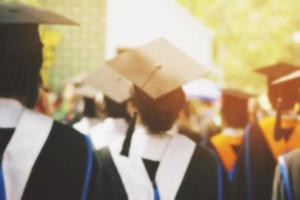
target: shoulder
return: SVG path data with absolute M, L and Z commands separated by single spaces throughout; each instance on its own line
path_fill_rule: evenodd
M 55 149 L 58 149 L 62 150 L 61 154 L 70 153 L 80 155 L 86 154 L 87 144 L 87 140 L 86 136 L 85 136 L 71 127 L 67 125 L 54 121 L 53 124 L 47 143 L 49 144 L 47 145 L 55 146 Z
M 108 160 L 111 160 L 111 154 L 109 148 L 110 147 L 104 147 L 96 151 L 95 152 L 96 160 L 97 158 L 98 162 L 102 164 L 102 165 L 106 162 L 108 162 Z
M 75 142 L 81 142 L 85 141 L 85 136 L 78 131 L 73 128 L 72 127 L 61 123 L 56 121 L 54 121 L 52 129 L 52 131 L 59 135 L 59 137 L 66 138 L 67 138 Z
M 245 134 L 245 139 L 256 140 L 260 141 L 261 140 L 257 138 L 261 138 L 263 134 L 263 131 L 268 130 L 271 128 L 269 127 L 273 128 L 273 119 L 271 117 L 267 117 L 257 122 L 249 123 L 246 127 L 244 132 Z
M 49 125 L 50 132 L 46 142 L 45 146 L 50 147 L 48 150 L 58 151 L 59 148 L 59 150 L 63 149 L 65 150 L 60 153 L 63 154 L 69 150 L 77 152 L 76 150 L 82 151 L 82 148 L 86 148 L 87 141 L 85 136 L 69 126 L 53 120 L 53 119 L 48 116 L 41 114 L 31 110 L 26 110 L 26 112 L 24 112 L 24 116 L 26 114 L 27 123 L 32 123 L 32 126 L 40 127 L 43 126 L 47 126 Z M 38 129 L 35 130 L 38 132 Z
M 291 152 L 284 156 L 285 161 L 287 164 L 288 168 L 293 169 L 294 169 L 298 170 L 300 167 L 300 150 L 298 149 L 296 150 L 295 150 Z
M 192 161 L 200 161 L 210 163 L 215 163 L 216 161 L 216 156 L 214 152 L 209 148 L 203 145 L 200 145 L 198 144 L 188 137 L 184 135 L 179 134 L 177 135 L 176 136 L 177 140 L 180 141 L 181 147 L 182 149 L 184 144 L 186 146 L 188 145 L 192 147 L 194 147 L 194 153 L 193 151 Z
M 215 165 L 215 167 L 218 163 L 217 162 L 217 157 L 215 153 L 210 149 L 206 147 L 201 145 L 197 145 L 195 149 L 194 155 L 194 159 L 196 159 L 200 161 L 204 162 L 210 165 Z

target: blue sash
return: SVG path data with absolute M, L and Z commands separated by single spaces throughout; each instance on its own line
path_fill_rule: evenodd
M 160 200 L 159 189 L 158 191 L 157 185 L 154 181 L 153 185 L 154 195 L 154 200 Z
M 87 200 L 88 198 L 88 194 L 90 179 L 92 173 L 93 161 L 93 148 L 90 140 L 88 136 L 85 136 L 86 145 L 87 149 L 87 160 L 86 173 L 85 175 L 83 188 L 82 197 L 81 199 L 83 200 Z
M 227 173 L 228 179 L 231 183 L 233 180 L 237 165 L 235 164 L 233 168 Z
M 0 168 L 0 200 L 5 200 L 6 199 L 5 190 L 4 179 L 3 175 L 2 166 Z
M 287 200 L 292 200 L 292 194 L 290 185 L 289 181 L 289 177 L 288 172 L 285 161 L 283 156 L 280 156 L 279 159 L 279 167 L 282 178 L 283 183 L 284 187 Z
M 220 200 L 224 199 L 223 198 L 223 181 L 222 172 L 222 168 L 221 164 L 217 158 L 217 166 L 218 164 L 217 168 L 218 182 L 217 180 L 218 186 L 218 195 L 217 199 Z
M 223 174 L 222 166 L 217 155 L 211 150 L 210 150 L 213 155 L 214 155 L 217 165 L 217 188 L 218 192 L 217 196 L 217 200 L 223 200 L 223 176 L 222 172 Z

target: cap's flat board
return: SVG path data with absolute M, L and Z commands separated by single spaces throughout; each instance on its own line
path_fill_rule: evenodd
M 292 73 L 282 77 L 274 81 L 272 84 L 279 84 L 291 81 L 298 80 L 298 78 L 300 82 L 300 70 L 297 71 L 293 72 Z
M 51 11 L 46 10 L 29 6 L 23 4 L 15 3 L 0 3 L 0 24 L 53 24 L 74 25 L 79 25 L 76 22 L 61 15 L 55 13 Z
M 144 46 L 135 50 L 125 52 L 119 55 L 115 58 L 107 62 L 109 66 L 117 71 L 143 90 L 154 99 L 166 94 L 188 82 L 203 76 L 208 71 L 191 58 L 176 48 L 165 39 L 158 39 Z
M 125 78 L 123 77 L 117 72 L 110 68 L 106 66 L 103 66 L 92 73 L 85 78 L 83 82 L 88 85 L 102 92 L 107 96 L 113 100 L 119 103 L 121 103 L 130 98 L 130 92 L 132 85 L 132 83 Z

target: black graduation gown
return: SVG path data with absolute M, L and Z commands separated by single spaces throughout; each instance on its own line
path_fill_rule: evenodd
M 300 198 L 300 193 L 299 189 L 300 185 L 300 150 L 296 150 L 284 156 L 283 160 L 285 166 L 283 170 L 281 165 L 280 163 L 280 165 L 276 167 L 275 178 L 274 176 L 273 195 L 272 200 L 299 200 Z M 287 188 L 286 183 L 284 183 L 284 173 L 282 170 L 286 172 L 288 184 L 289 189 L 288 189 Z M 292 199 L 289 199 L 288 196 L 287 191 L 290 190 L 290 194 Z
M 223 200 L 231 200 L 232 187 L 232 179 L 236 169 L 236 165 L 237 161 L 235 163 L 230 172 L 227 170 L 225 165 L 223 161 L 222 155 L 219 154 L 218 151 L 212 141 L 211 139 L 209 143 L 208 142 L 208 147 L 214 151 L 216 153 L 217 157 L 222 169 L 222 180 L 223 196 Z M 235 146 L 233 151 L 234 151 L 235 154 L 238 158 L 238 156 L 241 146 Z M 211 138 L 217 137 L 220 135 L 216 135 Z M 223 148 L 225 148 L 224 146 Z M 233 148 L 232 146 L 231 148 Z M 229 177 L 230 176 L 232 177 Z
M 218 168 L 215 155 L 210 151 L 202 147 L 197 146 L 195 150 L 186 172 L 184 178 L 176 195 L 176 200 L 193 200 L 197 199 L 202 200 L 217 200 L 218 192 Z M 98 182 L 97 190 L 102 200 L 124 200 L 128 199 L 123 183 L 112 158 L 109 148 L 106 147 L 96 152 L 96 157 L 98 161 L 98 166 L 99 166 L 97 182 Z M 154 180 L 153 175 L 157 169 L 159 163 L 147 160 L 144 160 L 144 163 L 152 181 Z
M 273 180 L 275 169 L 277 163 L 277 159 L 273 156 L 272 152 L 259 124 L 255 123 L 256 124 L 249 125 L 246 129 L 244 140 L 239 157 L 237 163 L 237 167 L 233 183 L 233 200 L 266 200 L 271 199 L 272 194 L 272 190 Z M 269 132 L 269 137 L 273 138 L 274 129 L 275 125 L 275 119 L 267 118 L 268 122 Z
M 87 155 L 86 150 L 86 143 L 83 135 L 71 128 L 54 121 L 50 134 L 37 159 L 31 172 L 22 197 L 22 200 L 80 200 L 82 195 L 83 185 L 86 172 Z M 13 134 L 14 129 L 0 129 L 0 156 L 2 157 L 5 149 Z M 89 200 L 100 199 L 96 196 L 95 187 L 95 179 L 97 172 L 97 162 L 93 162 L 92 174 L 90 179 L 88 197 Z

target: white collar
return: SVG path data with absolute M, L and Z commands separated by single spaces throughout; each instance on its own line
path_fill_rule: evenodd
M 244 129 L 229 128 L 226 128 L 223 130 L 223 134 L 227 136 L 242 136 L 244 133 Z
M 157 170 L 157 173 L 155 178 L 160 195 L 160 199 L 165 200 L 175 199 L 192 157 L 196 144 L 185 136 L 177 134 L 171 136 L 165 133 L 164 137 L 171 138 L 167 141 L 168 145 L 164 150 L 163 156 L 160 160 L 160 164 Z M 129 200 L 140 199 L 150 200 L 154 199 L 153 192 L 153 187 L 141 157 L 130 152 L 129 158 L 120 154 L 124 138 L 121 140 L 117 140 L 110 144 L 109 148 L 114 162 L 121 177 L 122 182 L 124 186 Z M 133 144 L 139 141 L 134 141 L 135 134 L 140 135 L 146 134 L 146 139 L 152 139 L 158 135 L 150 135 L 145 132 L 135 133 L 133 136 Z M 135 149 L 137 146 L 132 145 L 130 149 L 134 152 L 141 152 L 145 155 L 144 149 L 139 148 Z M 150 147 L 155 151 L 157 151 L 157 145 Z M 165 142 L 161 141 L 159 145 Z
M 160 161 L 162 158 L 164 154 L 169 142 L 171 138 L 171 135 L 167 133 L 155 133 L 157 134 L 152 133 L 143 127 L 138 127 L 134 133 L 133 136 L 130 151 L 130 155 L 133 155 L 147 159 L 155 161 Z
M 18 123 L 24 108 L 21 103 L 16 100 L 12 99 L 4 98 L 0 98 L 0 128 L 15 128 Z

